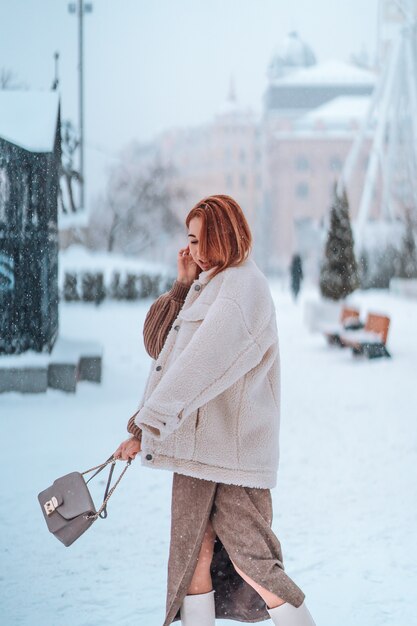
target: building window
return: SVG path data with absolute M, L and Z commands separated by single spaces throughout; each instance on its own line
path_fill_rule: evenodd
M 342 160 L 340 157 L 336 155 L 337 156 L 332 156 L 330 160 L 330 169 L 333 171 L 337 171 L 337 172 L 342 170 L 343 164 Z
M 309 169 L 309 162 L 306 156 L 304 155 L 298 155 L 296 159 L 296 169 L 299 171 L 305 171 Z
M 241 148 L 240 155 L 240 162 L 243 163 L 244 163 L 246 159 L 246 155 L 244 150 L 242 149 Z
M 229 146 L 225 148 L 224 157 L 226 162 L 230 162 L 232 159 L 232 151 L 230 147 Z
M 230 189 L 233 187 L 233 177 L 231 174 L 227 174 L 225 177 L 226 186 L 229 190 Z
M 245 174 L 241 174 L 240 179 L 240 183 L 242 188 L 245 188 L 246 186 L 246 176 Z
M 255 180 L 255 184 L 257 189 L 261 189 L 262 185 L 262 179 L 260 174 L 257 174 Z
M 296 196 L 299 198 L 305 198 L 308 196 L 309 192 L 309 187 L 307 183 L 306 182 L 302 182 L 296 185 Z

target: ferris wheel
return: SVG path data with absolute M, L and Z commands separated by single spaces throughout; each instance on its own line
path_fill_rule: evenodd
M 417 38 L 416 2 L 412 0 L 390 0 L 390 8 L 395 10 L 402 19 L 392 39 L 385 61 L 382 65 L 378 81 L 373 94 L 367 114 L 360 129 L 353 142 L 338 183 L 338 192 L 347 187 L 364 148 L 370 144 L 369 157 L 355 227 L 355 239 L 357 248 L 361 249 L 366 227 L 371 217 L 391 223 L 404 220 L 407 211 L 413 223 L 417 225 Z M 379 189 L 381 193 L 375 216 L 375 201 Z

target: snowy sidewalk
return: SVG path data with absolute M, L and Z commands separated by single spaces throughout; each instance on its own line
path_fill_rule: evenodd
M 282 366 L 281 460 L 277 487 L 272 491 L 274 506 L 273 528 L 282 544 L 286 570 L 306 593 L 306 600 L 318 626 L 404 626 L 414 623 L 417 573 L 417 510 L 416 487 L 417 447 L 417 388 L 415 377 L 417 358 L 417 302 L 374 291 L 355 295 L 357 304 L 391 314 L 392 322 L 388 344 L 394 358 L 357 362 L 349 352 L 328 347 L 321 336 L 308 334 L 302 319 L 302 301 L 296 306 L 277 286 L 275 290 Z M 49 390 L 45 395 L 0 395 L 1 482 L 0 538 L 0 624 L 6 626 L 161 626 L 164 615 L 170 517 L 170 492 L 172 473 L 144 468 L 136 460 L 109 504 L 109 519 L 99 521 L 71 547 L 65 548 L 47 532 L 36 495 L 58 476 L 73 470 L 83 470 L 107 458 L 126 435 L 125 426 L 140 398 L 150 363 L 140 336 L 149 302 L 141 303 L 106 303 L 99 307 L 79 304 L 63 304 L 60 309 L 61 331 L 64 335 L 103 343 L 103 385 L 81 382 L 75 395 Z M 233 622 L 217 621 L 223 626 Z

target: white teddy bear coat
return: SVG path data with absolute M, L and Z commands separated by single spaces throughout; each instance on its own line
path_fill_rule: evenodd
M 280 379 L 279 351 L 275 309 L 267 279 L 250 257 L 238 267 L 230 267 L 210 279 L 210 270 L 201 273 L 191 286 L 182 308 L 173 324 L 158 358 L 153 361 L 141 402 L 134 421 L 142 430 L 141 464 L 146 466 L 166 469 L 207 480 L 250 487 L 271 488 L 276 485 L 279 457 Z

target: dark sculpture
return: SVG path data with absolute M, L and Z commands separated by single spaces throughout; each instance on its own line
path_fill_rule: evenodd
M 0 135 L 0 354 L 20 353 L 30 349 L 37 351 L 51 351 L 58 332 L 58 239 L 57 206 L 61 153 L 60 136 L 60 117 L 58 99 L 54 117 L 56 126 L 55 137 L 51 136 L 50 151 L 34 151 Z M 31 92 L 20 93 L 19 97 L 27 97 L 29 112 Z M 42 108 L 35 105 L 35 112 L 42 112 Z M 37 125 L 36 114 L 32 124 Z

